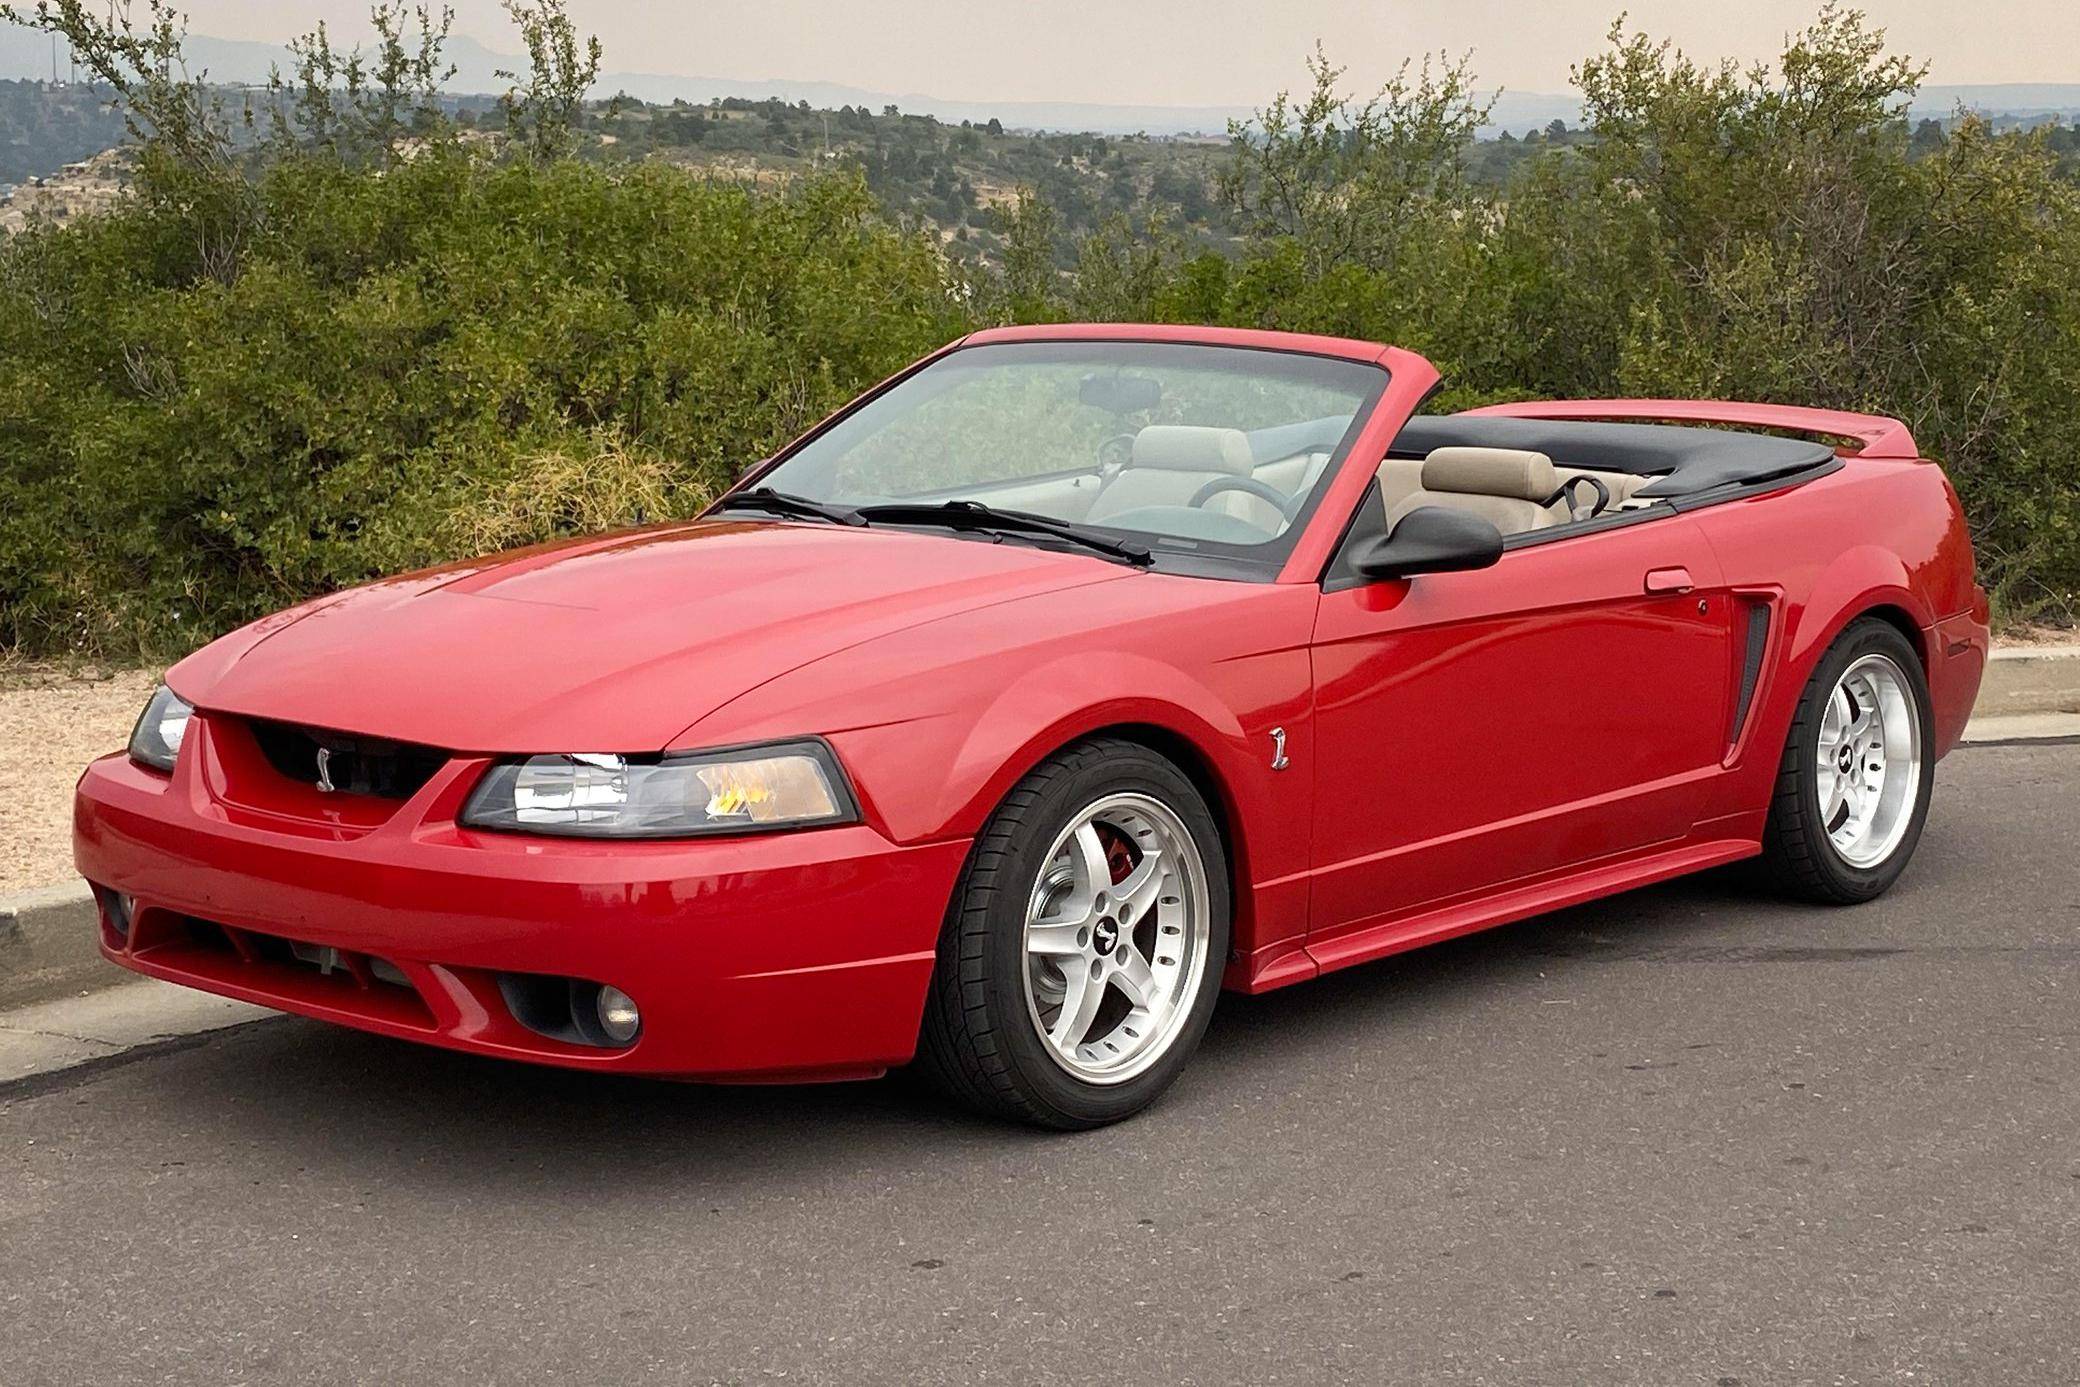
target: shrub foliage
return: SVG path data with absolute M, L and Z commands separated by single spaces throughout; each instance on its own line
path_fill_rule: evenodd
M 233 142 L 211 90 L 178 67 L 179 30 L 160 5 L 142 31 L 112 30 L 70 0 L 21 17 L 62 29 L 120 96 L 139 148 L 135 194 L 116 211 L 0 244 L 0 647 L 29 653 L 168 654 L 306 595 L 444 557 L 692 510 L 742 468 L 904 361 L 981 322 L 1078 316 L 1258 325 L 1392 340 L 1430 355 L 1447 377 L 1446 407 L 1509 397 L 1632 394 L 1757 398 L 1899 414 L 1955 477 L 2006 611 L 2071 610 L 2080 558 L 2080 194 L 2039 139 L 1961 119 L 1944 140 L 1911 139 L 1903 111 L 1920 74 L 1855 13 L 1829 8 L 1767 69 L 1701 65 L 1623 28 L 1577 71 L 1590 137 L 1525 160 L 1503 188 L 1464 176 L 1481 110 L 1463 62 L 1413 67 L 1367 102 L 1341 97 L 1338 71 L 1318 57 L 1312 90 L 1236 130 L 1222 192 L 1244 234 L 1237 254 L 1191 253 L 1155 219 L 1111 218 L 1056 272 L 1057 218 L 1030 194 L 1011 209 L 1002 263 L 973 271 L 881 212 L 858 173 L 838 171 L 762 188 L 658 164 L 587 159 L 579 94 L 597 62 L 550 0 L 514 6 L 536 66 L 509 98 L 515 137 L 495 144 L 449 128 L 433 98 L 444 23 L 379 5 L 384 47 L 364 70 L 313 35 L 296 49 L 304 70 L 276 84 L 266 140 Z

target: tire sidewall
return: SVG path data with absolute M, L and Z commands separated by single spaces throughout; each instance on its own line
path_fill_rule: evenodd
M 1810 826 L 1812 866 L 1834 893 L 1847 900 L 1868 900 L 1882 893 L 1896 881 L 1912 857 L 1929 811 L 1934 781 L 1933 712 L 1925 674 L 1917 652 L 1901 633 L 1887 622 L 1865 618 L 1849 626 L 1823 657 L 1805 691 L 1803 712 L 1798 721 L 1800 743 L 1795 749 L 1796 788 L 1804 822 Z M 1820 802 L 1817 772 L 1819 728 L 1826 700 L 1845 671 L 1857 660 L 1874 653 L 1885 655 L 1899 667 L 1914 702 L 1919 723 L 1921 754 L 1915 805 L 1905 832 L 1884 861 L 1862 869 L 1843 859 L 1825 830 L 1824 807 Z
M 1125 748 L 1056 779 L 1014 824 L 993 824 L 1016 832 L 1004 880 L 988 907 L 989 936 L 990 1020 L 1030 1098 L 1068 1127 L 1094 1126 L 1119 1120 L 1148 1105 L 1176 1079 L 1203 1037 L 1219 992 L 1230 940 L 1231 892 L 1222 838 L 1203 797 L 1185 775 L 1154 752 Z M 1118 1084 L 1093 1084 L 1076 1078 L 1051 1058 L 1030 1017 L 1026 997 L 1025 912 L 1051 844 L 1072 817 L 1095 801 L 1117 793 L 1139 793 L 1160 801 L 1178 817 L 1197 846 L 1205 874 L 1210 920 L 1202 976 L 1190 1013 L 1162 1057 L 1141 1073 Z

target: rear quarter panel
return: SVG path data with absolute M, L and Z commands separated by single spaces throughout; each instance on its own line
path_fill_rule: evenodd
M 1954 746 L 1974 701 L 1988 651 L 1985 598 L 1975 581 L 1970 539 L 1957 497 L 1939 467 L 1925 461 L 1848 458 L 1837 471 L 1808 483 L 1694 511 L 1735 592 L 1771 604 L 1771 650 L 1752 717 L 1736 751 L 1723 812 L 1753 814 L 1759 827 L 1796 705 L 1816 665 L 1842 630 L 1861 615 L 1882 609 L 1908 631 L 1928 674 L 1935 716 L 1934 739 L 1938 756 Z

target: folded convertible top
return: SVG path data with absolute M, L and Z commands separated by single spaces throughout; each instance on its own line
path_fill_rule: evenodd
M 1764 482 L 1790 476 L 1834 460 L 1835 450 L 1824 444 L 1760 434 L 1656 424 L 1594 422 L 1463 414 L 1413 417 L 1391 446 L 1394 453 L 1419 457 L 1444 446 L 1478 446 L 1542 452 L 1561 466 L 1653 476 L 1657 479 L 1633 493 L 1642 498 L 1686 497 L 1725 486 Z

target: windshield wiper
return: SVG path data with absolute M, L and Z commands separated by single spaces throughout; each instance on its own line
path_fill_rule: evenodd
M 717 512 L 736 509 L 755 510 L 791 518 L 819 519 L 840 525 L 863 526 L 869 522 L 856 511 L 765 487 L 761 487 L 723 497 L 713 508 Z
M 995 509 L 974 501 L 956 500 L 933 504 L 913 503 L 880 504 L 861 507 L 857 514 L 862 521 L 903 525 L 933 525 L 971 532 L 1039 535 L 1057 539 L 1102 555 L 1143 567 L 1153 562 L 1151 552 L 1143 546 L 1104 538 L 1081 528 L 1022 511 Z

